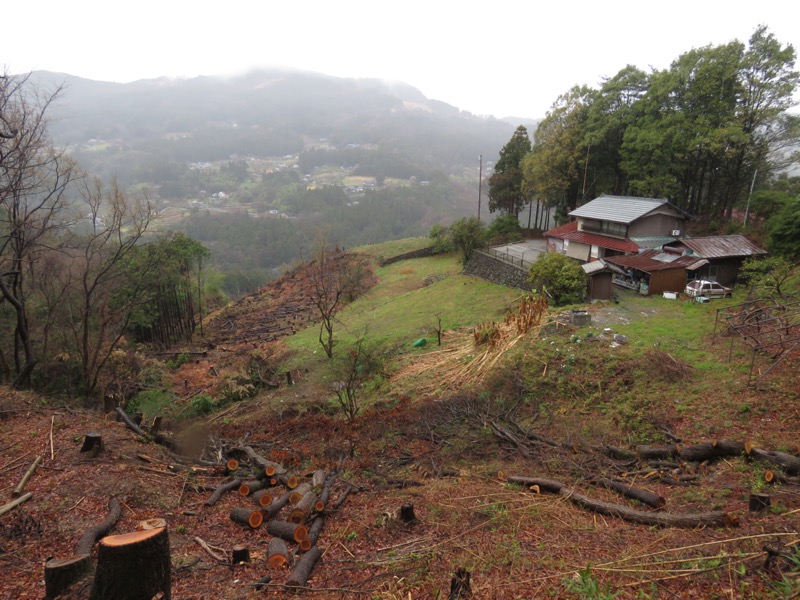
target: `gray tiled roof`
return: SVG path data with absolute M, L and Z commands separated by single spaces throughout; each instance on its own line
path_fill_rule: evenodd
M 644 216 L 660 206 L 668 203 L 666 199 L 644 198 L 621 196 L 601 196 L 593 200 L 569 213 L 570 216 L 594 219 L 629 224 Z

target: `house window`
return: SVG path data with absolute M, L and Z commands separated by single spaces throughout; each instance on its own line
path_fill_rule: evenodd
M 622 223 L 617 223 L 609 221 L 603 221 L 587 219 L 583 219 L 580 228 L 582 231 L 598 233 L 615 237 L 626 238 L 627 230 L 627 226 Z

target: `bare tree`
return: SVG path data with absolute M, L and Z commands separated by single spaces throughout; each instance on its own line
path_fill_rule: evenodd
M 67 205 L 65 192 L 77 175 L 75 162 L 51 144 L 47 126 L 47 111 L 60 94 L 60 88 L 51 93 L 44 93 L 34 87 L 27 76 L 10 76 L 4 73 L 0 78 L 0 299 L 11 306 L 15 316 L 13 334 L 14 386 L 28 385 L 32 372 L 39 360 L 32 337 L 29 317 L 26 276 L 51 248 L 66 220 Z M 10 366 L 6 363 L 6 370 L 10 372 Z
M 382 364 L 380 356 L 376 348 L 367 343 L 366 333 L 357 339 L 353 345 L 334 363 L 335 375 L 340 378 L 332 386 L 337 396 L 338 404 L 347 418 L 352 421 L 359 414 L 361 407 L 361 392 L 364 385 L 379 374 Z
M 334 315 L 345 303 L 353 300 L 364 291 L 368 274 L 365 264 L 359 256 L 347 253 L 338 248 L 328 249 L 324 237 L 319 236 L 315 254 L 310 266 L 310 276 L 312 284 L 312 299 L 321 317 L 319 340 L 328 358 L 333 358 L 334 332 Z
M 158 271 L 161 260 L 155 246 L 144 243 L 144 238 L 155 216 L 150 203 L 146 198 L 137 201 L 128 200 L 115 181 L 107 191 L 99 179 L 85 179 L 80 193 L 89 210 L 90 234 L 76 238 L 73 268 L 77 270 L 75 277 L 77 283 L 71 321 L 76 350 L 80 357 L 85 392 L 91 395 L 96 389 L 99 377 L 110 356 L 118 346 L 136 310 L 152 300 L 147 283 Z

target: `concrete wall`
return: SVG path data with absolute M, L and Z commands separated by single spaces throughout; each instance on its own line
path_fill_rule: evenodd
M 528 280 L 528 271 L 524 270 L 484 253 L 480 251 L 475 251 L 464 269 L 465 274 L 479 277 L 494 283 L 527 291 L 531 289 Z

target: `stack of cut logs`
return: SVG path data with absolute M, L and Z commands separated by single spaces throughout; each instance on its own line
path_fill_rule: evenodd
M 219 487 L 205 503 L 210 505 L 217 501 L 222 492 L 236 489 L 241 497 L 249 499 L 252 505 L 233 508 L 229 514 L 232 521 L 254 529 L 266 525 L 266 532 L 272 536 L 268 546 L 267 563 L 270 569 L 294 567 L 284 585 L 291 587 L 304 587 L 323 552 L 316 544 L 324 525 L 326 513 L 341 506 L 350 490 L 345 490 L 330 508 L 329 501 L 332 489 L 337 480 L 337 473 L 319 469 L 307 472 L 302 478 L 290 473 L 280 464 L 269 460 L 259 454 L 248 445 L 240 449 L 254 467 L 252 480 L 235 476 Z M 227 466 L 229 471 L 243 472 L 235 460 L 231 460 Z M 272 580 L 270 575 L 257 582 L 260 587 Z

